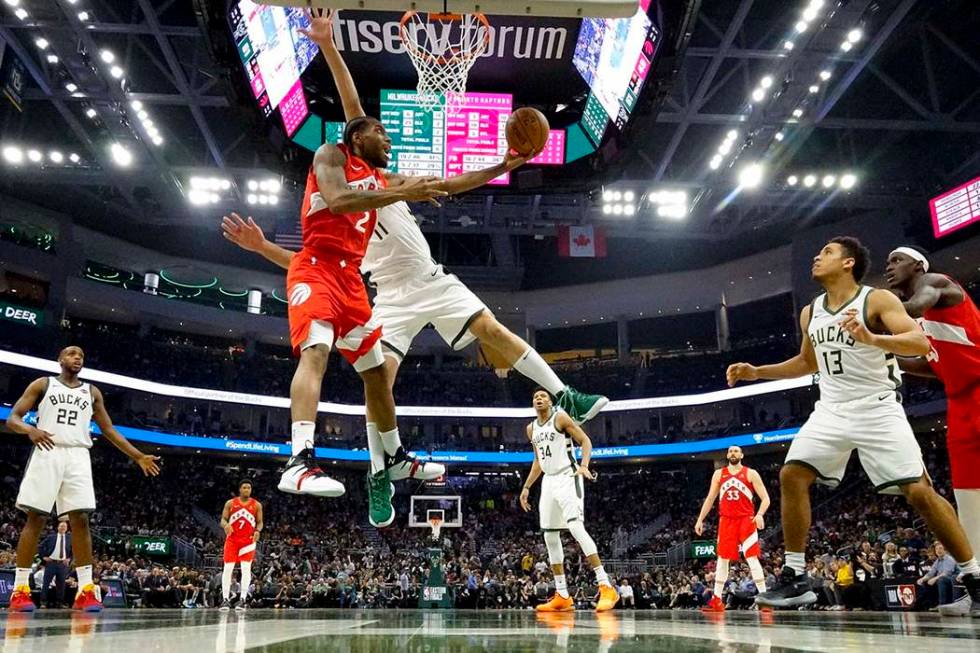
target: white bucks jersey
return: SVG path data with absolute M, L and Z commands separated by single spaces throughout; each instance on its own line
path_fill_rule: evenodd
M 49 377 L 47 388 L 38 405 L 37 411 L 38 417 L 37 428 L 52 434 L 54 443 L 58 446 L 75 447 L 92 447 L 90 429 L 93 412 L 93 398 L 90 384 L 84 383 L 74 388 L 64 385 L 55 377 Z
M 377 222 L 360 268 L 362 273 L 370 277 L 370 282 L 379 288 L 379 294 L 384 292 L 383 286 L 409 273 L 422 271 L 426 273 L 441 272 L 441 267 L 432 259 L 431 250 L 414 216 L 405 202 L 397 202 L 377 210 Z
M 836 311 L 830 311 L 827 305 L 827 294 L 820 295 L 811 305 L 811 317 L 807 333 L 814 350 L 819 370 L 819 384 L 821 400 L 828 402 L 845 402 L 880 394 L 892 394 L 901 386 L 901 375 L 895 355 L 876 347 L 857 342 L 840 324 L 848 310 L 857 309 L 857 319 L 868 328 L 867 319 L 868 296 L 874 289 L 863 285 L 854 297 Z
M 531 440 L 536 451 L 538 460 L 544 474 L 549 475 L 555 475 L 576 470 L 577 462 L 574 456 L 574 445 L 572 439 L 566 434 L 558 430 L 555 423 L 559 411 L 554 410 L 551 415 L 542 425 L 536 418 L 532 424 L 532 431 Z

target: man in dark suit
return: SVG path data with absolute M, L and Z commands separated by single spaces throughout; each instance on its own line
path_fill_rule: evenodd
M 40 555 L 45 562 L 41 597 L 42 601 L 48 596 L 51 583 L 53 579 L 56 585 L 54 600 L 47 600 L 48 607 L 64 608 L 65 582 L 69 571 L 72 555 L 72 543 L 67 521 L 60 521 L 55 532 L 44 539 L 40 545 L 39 550 Z

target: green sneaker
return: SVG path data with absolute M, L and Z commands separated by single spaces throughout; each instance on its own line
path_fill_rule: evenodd
M 608 397 L 583 393 L 576 390 L 570 386 L 566 386 L 558 395 L 558 406 L 566 412 L 577 424 L 581 424 L 595 417 L 609 402 Z
M 367 478 L 369 505 L 369 520 L 371 524 L 378 528 L 386 527 L 394 521 L 395 513 L 392 503 L 392 497 L 394 493 L 394 487 L 391 483 L 389 473 L 386 469 L 374 474 L 368 473 Z

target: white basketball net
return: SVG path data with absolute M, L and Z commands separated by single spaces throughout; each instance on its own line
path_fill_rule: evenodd
M 445 109 L 448 114 L 455 114 L 461 105 L 469 71 L 488 46 L 490 38 L 489 23 L 482 14 L 440 14 L 409 11 L 403 17 L 401 23 L 401 36 L 407 51 L 418 74 L 418 105 L 426 111 L 431 111 L 440 105 L 441 98 L 445 96 Z
M 439 539 L 442 525 L 444 519 L 433 517 L 429 519 L 429 523 L 431 528 L 431 539 L 436 541 Z

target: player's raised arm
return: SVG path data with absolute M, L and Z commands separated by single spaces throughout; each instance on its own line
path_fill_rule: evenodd
M 570 436 L 575 444 L 579 446 L 582 451 L 582 455 L 580 463 L 575 473 L 590 480 L 594 480 L 594 476 L 590 469 L 592 446 L 591 440 L 581 427 L 577 424 L 565 412 L 560 412 L 555 420 L 555 427 L 560 431 L 564 432 Z
M 704 533 L 704 520 L 710 512 L 714 504 L 718 497 L 720 490 L 721 469 L 717 469 L 714 473 L 712 477 L 708 493 L 702 505 L 701 510 L 694 526 L 695 533 L 700 536 Z
M 790 359 L 774 365 L 755 366 L 748 363 L 736 363 L 729 366 L 726 375 L 729 386 L 733 386 L 740 381 L 753 381 L 761 379 L 773 380 L 778 379 L 790 379 L 816 373 L 818 368 L 814 351 L 807 333 L 807 329 L 811 318 L 811 308 L 808 304 L 801 312 L 800 318 L 801 330 L 803 334 L 800 353 Z
M 55 447 L 51 434 L 26 423 L 24 419 L 28 411 L 35 407 L 43 396 L 47 388 L 48 378 L 39 378 L 32 382 L 13 406 L 11 412 L 6 421 L 6 426 L 13 432 L 28 436 L 33 444 L 39 448 L 51 450 Z
M 508 152 L 500 163 L 490 167 L 439 180 L 435 186 L 449 195 L 460 194 L 487 184 L 494 179 L 523 165 L 533 156 L 523 156 Z M 390 185 L 396 186 L 413 178 L 395 173 L 386 175 Z
M 144 474 L 150 476 L 157 476 L 160 470 L 157 464 L 159 457 L 143 453 L 134 446 L 121 434 L 115 428 L 105 408 L 102 393 L 97 387 L 91 385 L 91 391 L 93 398 L 93 419 L 99 427 L 103 436 L 118 449 L 139 465 Z
M 299 30 L 318 45 L 327 63 L 340 96 L 345 115 L 347 121 L 366 115 L 361 105 L 359 95 L 351 75 L 333 39 L 333 22 L 339 11 L 335 10 L 310 10 L 311 25 L 309 30 Z
M 758 529 L 764 529 L 764 516 L 770 506 L 771 502 L 770 497 L 760 475 L 753 468 L 749 473 L 748 477 L 756 494 L 760 499 L 759 508 L 753 518 Z
M 244 221 L 237 213 L 233 212 L 228 216 L 223 216 L 221 225 L 223 237 L 245 250 L 257 253 L 269 261 L 282 268 L 288 269 L 295 253 L 267 240 L 262 230 L 250 216 Z
M 886 334 L 873 333 L 857 319 L 857 311 L 853 309 L 846 312 L 841 325 L 855 340 L 900 356 L 924 356 L 929 353 L 930 347 L 927 337 L 905 310 L 900 300 L 893 293 L 883 290 L 873 290 L 869 295 L 867 320 L 880 322 L 890 333 Z

